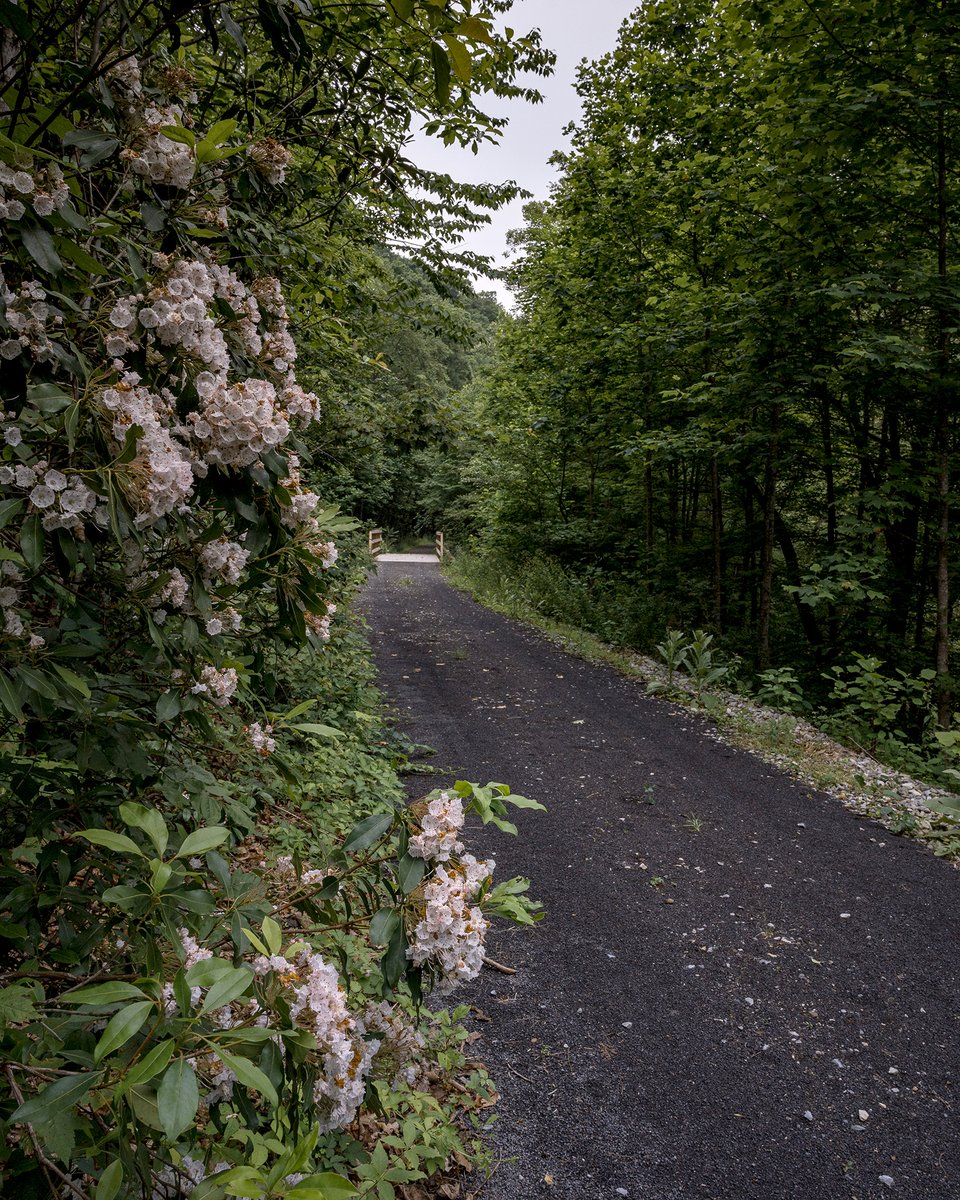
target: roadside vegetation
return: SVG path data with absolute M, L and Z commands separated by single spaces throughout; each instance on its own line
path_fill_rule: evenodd
M 0 1026 L 0 1176 L 19 1196 L 101 1200 L 291 1196 L 298 1200 L 416 1195 L 426 1179 L 456 1196 L 454 1172 L 483 1163 L 479 1136 L 495 1094 L 444 995 L 481 970 L 486 925 L 495 914 L 528 924 L 538 917 L 523 880 L 496 882 L 459 836 L 467 813 L 511 833 L 510 807 L 539 807 L 499 785 L 461 784 L 408 805 L 397 775 L 405 751 L 381 720 L 364 633 L 349 608 L 364 571 L 341 467 L 387 444 L 369 414 L 393 411 L 391 454 L 414 454 L 419 412 L 403 411 L 422 375 L 434 381 L 421 411 L 440 411 L 449 389 L 436 367 L 444 350 L 451 386 L 467 379 L 455 348 L 491 308 L 463 279 L 471 258 L 435 249 L 516 192 L 514 185 L 464 188 L 405 159 L 411 128 L 425 124 L 446 142 L 494 139 L 500 123 L 477 107 L 481 93 L 534 99 L 519 73 L 550 70 L 537 37 L 496 31 L 493 7 L 412 3 L 57 4 L 0 2 L 0 362 Z M 435 358 L 402 366 L 405 326 L 427 325 Z

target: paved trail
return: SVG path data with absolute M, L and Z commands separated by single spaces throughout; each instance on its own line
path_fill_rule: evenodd
M 429 564 L 383 564 L 364 596 L 384 688 L 410 738 L 435 748 L 444 776 L 412 780 L 417 793 L 455 778 L 502 780 L 549 805 L 548 814 L 521 814 L 519 840 L 477 831 L 470 849 L 497 857 L 499 877 L 528 874 L 550 915 L 537 929 L 496 932 L 489 953 L 519 970 L 513 977 L 486 970 L 465 996 L 488 1016 L 480 1049 L 501 1089 L 496 1145 L 504 1161 L 483 1193 L 486 1200 L 565 1199 L 701 1200 L 958 1200 L 960 1185 L 957 1109 L 959 872 L 746 754 L 717 743 L 702 724 L 612 671 L 571 658 L 534 632 L 486 610 L 450 588 Z

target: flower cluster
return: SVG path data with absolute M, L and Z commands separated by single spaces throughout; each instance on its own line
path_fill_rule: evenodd
M 116 301 L 108 314 L 111 331 L 105 342 L 107 353 L 119 359 L 137 349 L 145 337 L 147 350 L 155 346 L 179 351 L 187 374 L 197 371 L 192 380 L 199 402 L 181 424 L 168 410 L 166 435 L 176 442 L 195 475 L 204 476 L 210 466 L 238 469 L 254 465 L 264 452 L 277 448 L 289 437 L 291 418 L 309 422 L 319 416 L 319 400 L 298 384 L 292 371 L 297 352 L 287 329 L 287 314 L 278 282 L 270 277 L 259 278 L 249 290 L 230 269 L 200 260 L 177 260 L 157 255 L 161 277 L 148 291 L 125 296 Z M 252 376 L 231 383 L 228 333 L 236 338 L 244 353 L 260 362 L 278 382 Z M 217 301 L 223 301 L 234 315 L 225 332 L 210 312 Z
M 237 671 L 233 668 L 218 669 L 211 665 L 205 665 L 202 670 L 200 678 L 190 689 L 191 693 L 204 695 L 210 698 L 214 704 L 220 707 L 226 707 L 230 702 L 238 686 L 239 682 Z
M 0 617 L 2 617 L 4 632 L 13 637 L 23 637 L 25 632 L 21 616 L 16 609 L 22 602 L 22 592 L 16 585 L 23 583 L 23 575 L 19 568 L 10 560 L 3 560 L 0 564 Z
M 197 171 L 197 160 L 192 147 L 167 137 L 162 131 L 166 128 L 185 125 L 185 113 L 177 103 L 164 107 L 148 103 L 143 113 L 143 123 L 137 134 L 135 145 L 121 152 L 121 158 L 128 163 L 134 173 L 155 183 L 180 189 L 188 189 Z
M 313 613 L 305 612 L 304 617 L 306 626 L 322 641 L 329 641 L 333 614 L 337 611 L 337 606 L 331 602 L 326 602 L 326 614 L 322 616 Z
M 229 468 L 242 468 L 256 463 L 261 454 L 280 445 L 289 436 L 290 428 L 286 415 L 279 405 L 274 385 L 266 380 L 251 378 L 231 386 L 219 382 L 203 399 L 203 407 L 188 416 L 190 432 L 198 443 L 206 463 Z
M 323 883 L 328 877 L 329 872 L 308 867 L 304 868 L 298 876 L 291 856 L 279 856 L 274 867 L 274 876 L 288 884 L 311 886 Z
M 129 471 L 131 501 L 137 512 L 137 524 L 144 527 L 181 508 L 194 488 L 194 471 L 185 447 L 173 437 L 169 425 L 176 413 L 174 396 L 167 388 L 155 393 L 141 383 L 139 375 L 126 371 L 114 386 L 103 389 L 99 401 L 114 417 L 112 433 L 122 445 L 131 427 L 137 426 L 143 431 L 137 439 L 136 454 Z
M 484 940 L 488 924 L 475 900 L 478 892 L 495 867 L 493 860 L 479 862 L 471 855 L 464 855 L 459 861 L 436 867 L 435 872 L 423 889 L 424 915 L 415 927 L 407 955 L 417 965 L 428 963 L 440 970 L 440 991 L 449 992 L 459 983 L 473 979 L 483 966 Z
M 263 757 L 269 756 L 276 749 L 276 742 L 272 735 L 274 726 L 268 724 L 264 726 L 257 722 L 253 722 L 246 726 L 247 735 L 254 749 Z
M 408 852 L 415 857 L 443 862 L 448 861 L 452 855 L 463 854 L 464 846 L 458 836 L 464 822 L 463 802 L 459 796 L 443 791 L 428 802 L 419 822 L 421 832 L 409 839 Z
M 250 553 L 240 544 L 222 537 L 214 541 L 208 542 L 201 547 L 199 554 L 204 580 L 208 585 L 216 578 L 229 585 L 233 585 L 239 582 Z
M 278 185 L 284 182 L 287 168 L 292 160 L 292 154 L 278 141 L 268 136 L 252 144 L 248 153 L 257 171 L 272 185 Z
M 62 209 L 69 199 L 69 190 L 64 182 L 62 173 L 57 165 L 53 164 L 37 169 L 14 169 L 0 161 L 0 219 L 16 221 L 23 217 L 26 211 L 24 199 L 29 202 L 36 216 L 48 217 Z
M 10 487 L 25 491 L 33 510 L 42 513 L 42 524 L 47 531 L 59 528 L 77 530 L 82 528 L 84 515 L 92 512 L 97 519 L 104 515 L 104 498 L 99 496 L 76 474 L 68 475 L 57 469 L 51 468 L 44 459 L 33 465 L 20 463 L 15 467 L 0 464 L 0 487 Z M 18 444 L 19 432 L 17 427 L 8 428 L 6 439 L 9 444 Z M 15 429 L 17 434 L 11 441 Z
M 205 621 L 205 630 L 209 636 L 218 636 L 225 632 L 238 632 L 242 624 L 241 614 L 234 608 L 229 606 L 219 610 Z
M 56 355 L 49 334 L 50 329 L 62 325 L 63 320 L 61 312 L 49 303 L 47 294 L 41 284 L 34 280 L 25 281 L 17 291 L 13 292 L 4 287 L 0 278 L 0 301 L 3 305 L 3 316 L 6 324 L 13 335 L 0 342 L 0 358 L 12 360 L 26 350 L 39 362 L 51 361 Z
M 353 1119 L 364 1095 L 366 1076 L 379 1045 L 377 1040 L 364 1040 L 364 1022 L 349 1013 L 345 993 L 335 969 L 318 954 L 303 951 L 296 960 L 299 980 L 290 1009 L 292 1019 L 316 1038 L 321 1068 L 314 1086 L 314 1099 L 320 1109 L 320 1131 L 324 1132 L 341 1127 Z
M 396 1089 L 402 1083 L 411 1086 L 415 1085 L 421 1073 L 421 1061 L 425 1045 L 425 1037 L 406 1017 L 403 1011 L 385 1001 L 368 1007 L 364 1014 L 363 1021 L 366 1031 L 377 1034 L 380 1043 L 372 1064 L 372 1075 L 387 1080 L 392 1088 Z

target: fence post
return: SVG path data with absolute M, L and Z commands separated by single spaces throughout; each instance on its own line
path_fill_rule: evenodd
M 378 555 L 382 550 L 382 529 L 373 529 L 368 532 L 368 552 L 374 556 Z
M 437 531 L 435 535 L 435 550 L 438 558 L 441 562 L 444 557 L 444 533 L 441 531 Z

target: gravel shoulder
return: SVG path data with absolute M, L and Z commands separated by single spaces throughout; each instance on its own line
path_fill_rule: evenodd
M 535 930 L 504 928 L 491 933 L 489 955 L 517 969 L 511 977 L 488 969 L 461 997 L 475 1006 L 483 1056 L 501 1089 L 494 1143 L 499 1162 L 483 1193 L 485 1200 L 524 1200 L 528 1197 L 771 1200 L 868 1200 L 895 1195 L 916 1200 L 955 1200 L 960 1194 L 957 1118 L 960 871 L 746 752 L 718 742 L 704 723 L 608 667 L 575 659 L 532 630 L 483 608 L 446 584 L 432 564 L 383 563 L 363 595 L 384 690 L 406 735 L 437 752 L 425 761 L 441 773 L 409 781 L 413 795 L 456 779 L 500 780 L 548 805 L 548 813 L 520 813 L 518 840 L 477 829 L 469 848 L 498 859 L 497 878 L 527 874 L 549 915 Z

